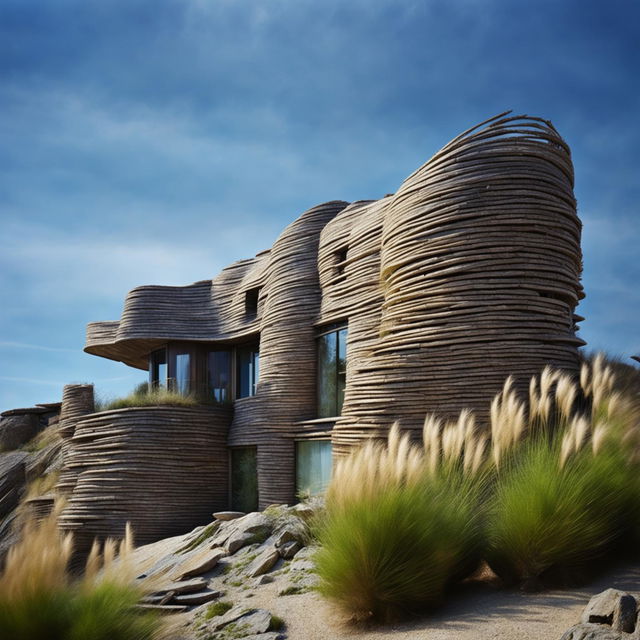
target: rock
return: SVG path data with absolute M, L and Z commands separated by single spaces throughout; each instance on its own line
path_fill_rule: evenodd
M 271 532 L 271 522 L 268 517 L 261 513 L 255 512 L 230 522 L 233 527 L 233 532 L 220 544 L 224 544 L 229 554 L 233 554 L 242 547 L 250 544 L 263 542 L 267 539 Z M 216 546 L 221 537 L 226 535 L 226 530 L 216 536 L 216 539 L 212 542 L 212 546 Z
M 636 625 L 637 607 L 636 599 L 631 594 L 625 594 L 620 597 L 617 602 L 613 614 L 613 629 L 620 632 L 631 633 L 634 631 Z
M 296 541 L 290 541 L 278 547 L 278 551 L 281 557 L 285 559 L 290 559 L 294 557 L 302 547 L 300 543 Z
M 301 523 L 298 525 L 287 525 L 277 533 L 275 545 L 279 547 L 291 542 L 298 542 L 302 545 L 306 532 L 303 525 Z
M 220 591 L 210 590 L 199 592 L 176 596 L 174 599 L 177 604 L 191 606 L 199 605 L 207 603 L 215 599 L 220 597 L 221 593 Z
M 613 621 L 613 614 L 620 597 L 626 595 L 625 592 L 615 589 L 610 588 L 592 597 L 583 612 L 581 619 L 581 623 L 594 623 L 612 625 Z
M 284 634 L 277 632 L 268 632 L 266 633 L 256 634 L 248 636 L 243 636 L 241 640 L 284 640 L 285 636 Z
M 257 577 L 268 572 L 276 563 L 280 556 L 279 551 L 274 547 L 266 549 L 251 562 L 247 569 L 247 572 L 250 577 Z
M 187 556 L 185 560 L 177 564 L 172 571 L 172 578 L 175 580 L 183 580 L 187 578 L 204 574 L 214 568 L 220 559 L 226 555 L 226 552 L 221 549 L 206 549 L 198 549 Z
M 254 611 L 242 606 L 234 606 L 234 607 L 221 616 L 212 618 L 210 623 L 206 626 L 213 631 L 217 631 L 229 624 L 237 620 L 248 613 Z
M 0 450 L 9 451 L 18 449 L 37 435 L 41 429 L 41 425 L 38 413 L 25 413 L 14 415 L 4 415 L 0 420 Z
M 247 513 L 236 511 L 223 511 L 219 512 L 213 513 L 213 517 L 221 521 L 229 521 L 244 517 Z
M 593 623 L 581 623 L 572 627 L 563 634 L 560 640 L 622 640 L 622 635 L 605 625 Z
M 234 620 L 233 633 L 236 637 L 245 637 L 251 635 L 261 634 L 267 632 L 271 623 L 271 616 L 270 612 L 262 609 L 254 609 Z M 219 629 L 225 627 L 217 627 Z
M 195 579 L 184 581 L 173 582 L 158 590 L 154 593 L 160 594 L 172 591 L 178 594 L 183 594 L 197 592 L 207 587 L 207 581 L 202 578 L 195 578 Z
M 138 604 L 135 608 L 145 611 L 153 611 L 159 613 L 167 614 L 182 613 L 188 610 L 188 607 L 183 605 L 162 605 L 142 604 Z
M 256 535 L 252 533 L 245 533 L 237 533 L 232 535 L 225 546 L 226 551 L 231 555 L 235 553 L 244 547 L 253 544 L 256 540 Z
M 24 487 L 26 480 L 26 476 L 25 467 L 28 454 L 24 452 L 12 452 L 10 453 L 0 454 L 0 519 L 7 515 L 17 506 L 21 492 Z
M 274 578 L 271 576 L 265 574 L 260 576 L 254 581 L 254 586 L 258 586 L 274 582 Z

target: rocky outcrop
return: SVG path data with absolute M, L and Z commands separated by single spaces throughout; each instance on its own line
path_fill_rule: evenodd
M 274 595 L 286 596 L 305 592 L 317 584 L 312 556 L 315 552 L 306 519 L 323 505 L 317 498 L 311 504 L 295 507 L 271 506 L 265 512 L 244 514 L 221 512 L 220 518 L 187 534 L 138 548 L 134 554 L 134 561 L 140 572 L 140 579 L 150 578 L 154 591 L 145 601 L 143 605 L 168 613 L 188 612 L 188 622 L 184 637 L 235 638 L 256 638 L 267 640 L 283 637 L 280 620 L 268 611 L 252 606 L 251 599 L 258 589 L 271 589 Z
M 0 451 L 12 451 L 18 449 L 33 439 L 48 426 L 57 420 L 60 409 L 60 403 L 50 403 L 28 408 L 19 408 L 6 411 L 0 414 Z

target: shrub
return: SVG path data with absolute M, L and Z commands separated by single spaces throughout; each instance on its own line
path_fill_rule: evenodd
M 94 640 L 143 640 L 160 637 L 160 621 L 152 614 L 135 611 L 134 606 L 143 594 L 140 587 L 134 585 L 122 562 L 114 565 L 115 543 L 107 541 L 102 560 L 95 545 L 91 552 L 85 576 L 74 579 L 67 570 L 72 551 L 71 536 L 61 536 L 56 529 L 57 510 L 39 525 L 27 521 L 22 540 L 9 551 L 5 568 L 0 578 L 0 637 L 18 640 L 78 640 L 90 638 Z M 121 554 L 126 557 L 130 549 L 128 540 L 120 546 Z
M 439 424 L 433 420 L 425 431 L 426 451 L 422 452 L 410 444 L 407 435 L 400 439 L 396 428 L 392 429 L 387 447 L 370 443 L 348 459 L 339 463 L 328 491 L 325 521 L 319 532 L 321 548 L 316 557 L 317 570 L 321 579 L 320 590 L 354 619 L 392 620 L 405 612 L 440 604 L 448 585 L 473 571 L 480 559 L 480 495 L 483 487 L 482 474 L 464 470 L 464 458 L 453 458 L 453 449 L 464 446 L 464 437 L 454 443 L 449 436 L 444 436 L 443 443 L 451 455 L 449 462 L 439 460 L 440 441 L 436 444 L 438 451 L 438 463 L 429 468 L 429 457 Z M 477 456 L 477 445 L 467 438 L 466 459 Z M 450 435 L 463 433 L 463 421 L 444 432 Z

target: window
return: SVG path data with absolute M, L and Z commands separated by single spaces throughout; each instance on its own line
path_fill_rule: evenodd
M 231 353 L 228 351 L 209 351 L 207 359 L 208 394 L 218 403 L 223 404 L 231 402 Z
M 344 397 L 346 378 L 346 350 L 347 328 L 333 325 L 324 329 L 326 330 L 318 338 L 318 364 L 317 379 L 318 417 L 338 417 L 341 413 Z
M 331 442 L 327 440 L 310 440 L 296 442 L 296 492 L 298 496 L 309 495 L 315 495 L 323 492 L 327 487 L 331 478 L 332 464 L 332 451 Z
M 167 382 L 167 352 L 165 348 L 152 352 L 149 357 L 149 379 L 150 387 L 155 388 L 162 386 L 166 386 Z
M 189 394 L 191 390 L 191 358 L 189 352 L 176 352 L 178 353 L 172 354 L 172 363 L 175 370 L 172 377 L 175 382 L 174 385 L 174 389 L 179 393 L 183 395 Z
M 236 352 L 237 372 L 237 389 L 236 398 L 244 398 L 256 395 L 257 384 L 259 376 L 259 351 L 258 346 L 250 346 L 238 347 Z
M 245 312 L 248 317 L 256 317 L 257 315 L 259 294 L 261 289 L 258 287 L 251 289 L 247 290 L 245 294 Z
M 347 259 L 347 249 L 346 247 L 334 252 L 334 257 L 335 273 L 337 276 L 341 276 L 345 277 L 345 263 Z

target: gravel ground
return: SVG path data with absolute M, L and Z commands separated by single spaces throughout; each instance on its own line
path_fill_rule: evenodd
M 310 592 L 299 595 L 277 596 L 278 587 L 275 583 L 260 587 L 247 601 L 250 606 L 264 608 L 286 620 L 286 632 L 288 640 L 341 640 L 351 638 L 362 640 L 559 640 L 564 631 L 576 623 L 591 596 L 609 587 L 630 591 L 640 591 L 640 564 L 612 570 L 587 586 L 577 589 L 530 594 L 517 591 L 500 589 L 491 580 L 468 584 L 450 598 L 447 606 L 436 614 L 383 628 L 355 629 L 342 623 L 338 613 L 316 593 Z

